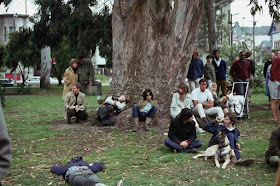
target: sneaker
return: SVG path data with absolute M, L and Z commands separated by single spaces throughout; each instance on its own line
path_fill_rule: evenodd
M 68 119 L 67 122 L 67 124 L 71 124 L 71 120 Z
M 196 131 L 196 133 L 204 133 L 205 132 L 202 128 L 198 128 Z
M 190 153 L 197 153 L 197 149 L 196 148 L 192 148 L 190 149 L 184 149 L 183 152 Z
M 255 162 L 251 159 L 246 159 L 248 160 L 240 160 L 236 162 L 236 165 L 243 166 L 248 166 L 254 163 Z
M 123 186 L 123 181 L 121 180 L 120 179 L 117 185 L 118 186 Z

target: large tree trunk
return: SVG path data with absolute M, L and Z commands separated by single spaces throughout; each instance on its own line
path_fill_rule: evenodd
M 128 93 L 132 99 L 131 103 L 137 102 L 142 99 L 141 94 L 147 88 L 151 88 L 159 105 L 158 115 L 161 120 L 160 124 L 166 124 L 170 119 L 169 109 L 173 92 L 180 82 L 185 81 L 188 70 L 188 68 L 203 14 L 203 0 L 197 0 L 190 1 L 184 0 L 175 1 L 173 9 L 169 0 L 115 0 L 114 3 L 112 23 L 113 23 L 113 79 L 110 94 L 121 93 Z M 130 107 L 128 110 L 121 113 L 117 121 L 121 123 L 132 117 Z
M 40 88 L 49 88 L 50 86 L 50 74 L 52 63 L 51 55 L 51 51 L 50 47 L 43 47 L 45 48 L 41 49 L 41 65 L 40 78 L 41 76 L 40 83 Z

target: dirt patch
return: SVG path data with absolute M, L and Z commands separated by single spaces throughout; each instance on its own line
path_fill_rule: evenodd
M 255 105 L 249 105 L 249 108 L 250 112 L 261 111 L 266 111 L 270 109 L 270 107 L 269 106 Z

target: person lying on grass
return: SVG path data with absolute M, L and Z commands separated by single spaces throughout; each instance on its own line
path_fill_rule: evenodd
M 196 130 L 195 126 L 195 122 L 193 120 L 193 111 L 187 108 L 183 108 L 179 116 L 171 120 L 168 135 L 169 138 L 164 141 L 164 144 L 176 152 L 181 152 L 194 153 L 198 152 L 196 148 L 198 148 L 203 145 L 202 144 L 201 140 L 197 140 Z
M 203 129 L 204 130 L 213 134 L 213 135 L 209 142 L 209 146 L 215 145 L 214 143 L 214 139 L 215 135 L 217 135 L 219 131 L 225 131 L 226 134 L 230 142 L 230 147 L 234 150 L 235 154 L 236 160 L 232 160 L 232 163 L 237 164 L 235 165 L 247 166 L 255 162 L 251 159 L 244 160 L 242 159 L 239 151 L 240 147 L 240 144 L 238 144 L 238 138 L 240 135 L 240 131 L 235 127 L 236 119 L 236 115 L 235 113 L 230 111 L 226 113 L 223 121 L 218 117 L 214 120 L 211 121 L 204 126 Z
M 91 186 L 107 186 L 104 184 L 102 184 L 100 178 L 94 173 L 96 173 L 104 169 L 105 166 L 103 162 L 96 162 L 91 165 L 84 161 L 82 157 L 76 156 L 78 157 L 73 157 L 70 162 L 69 162 L 63 166 L 52 166 L 50 170 L 51 170 L 51 172 L 55 174 L 60 175 L 72 186 L 86 186 L 84 185 Z M 122 180 L 120 180 L 118 184 L 118 186 L 122 186 Z

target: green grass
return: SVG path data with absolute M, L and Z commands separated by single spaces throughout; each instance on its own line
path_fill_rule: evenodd
M 3 185 L 68 185 L 61 177 L 51 173 L 49 169 L 52 165 L 65 164 L 71 157 L 79 155 L 90 163 L 100 161 L 105 163 L 105 170 L 97 174 L 106 185 L 116 185 L 118 180 L 123 179 L 125 185 L 186 185 L 190 184 L 201 185 L 274 185 L 276 169 L 265 164 L 264 157 L 265 152 L 268 147 L 269 139 L 272 130 L 279 127 L 271 122 L 272 118 L 267 97 L 261 92 L 252 96 L 251 117 L 237 124 L 241 132 L 240 142 L 241 146 L 241 154 L 243 158 L 252 158 L 256 162 L 250 167 L 240 167 L 231 165 L 225 170 L 215 168 L 213 159 L 205 161 L 202 159 L 192 160 L 193 154 L 179 153 L 174 153 L 164 146 L 163 142 L 166 137 L 162 134 L 168 131 L 168 125 L 161 129 L 153 128 L 150 132 L 134 134 L 130 132 L 132 124 L 127 124 L 123 127 L 93 127 L 88 123 L 83 124 L 79 127 L 61 130 L 55 130 L 63 125 L 62 114 L 63 103 L 62 96 L 62 86 L 55 86 L 42 92 L 39 88 L 33 88 L 31 96 L 7 96 L 4 109 L 5 118 L 12 143 L 13 158 L 10 172 L 3 181 Z M 90 113 L 94 112 L 97 105 L 95 96 L 88 96 L 87 101 Z M 206 149 L 211 134 L 205 133 L 197 135 L 203 142 L 202 150 Z M 110 87 L 103 87 L 104 96 Z

